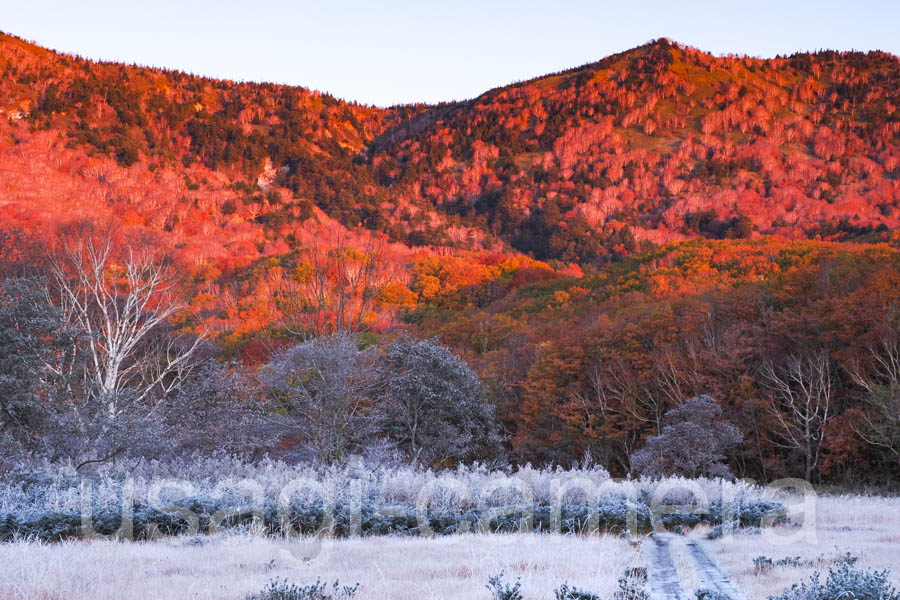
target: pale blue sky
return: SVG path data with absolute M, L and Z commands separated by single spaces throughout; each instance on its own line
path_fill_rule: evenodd
M 313 2 L 278 0 L 235 1 L 231 0 L 52 0 L 0 0 L 0 5 L 8 2 L 0 28 L 48 47 L 94 58 L 176 68 L 209 76 L 304 85 L 351 100 L 381 105 L 403 102 L 453 100 L 473 97 L 493 87 L 589 62 L 663 36 L 721 55 L 732 52 L 766 57 L 819 48 L 900 51 L 900 0 L 808 1 L 649 0 L 547 0 L 543 2 L 495 0 L 440 2 L 406 0 Z

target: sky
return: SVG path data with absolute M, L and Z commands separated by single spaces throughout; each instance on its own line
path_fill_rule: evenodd
M 727 0 L 543 0 L 457 0 L 449 3 L 424 0 L 389 0 L 308 2 L 303 0 L 141 0 L 0 0 L 14 5 L 4 9 L 0 29 L 54 49 L 91 58 L 173 68 L 211 77 L 301 85 L 345 99 L 382 106 L 413 102 L 437 102 L 472 98 L 491 88 L 594 61 L 662 36 L 718 55 L 732 53 L 764 57 L 821 49 L 900 51 L 900 0 L 822 0 L 801 2 L 762 0 L 734 2 Z

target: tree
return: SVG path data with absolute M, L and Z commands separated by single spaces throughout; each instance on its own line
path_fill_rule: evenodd
M 45 279 L 41 278 L 12 278 L 0 281 L 0 432 L 9 434 L 21 441 L 36 442 L 51 415 L 51 400 L 59 382 L 48 365 L 63 363 L 69 358 L 65 355 L 72 341 L 72 334 L 65 326 L 61 312 L 51 303 Z
M 735 425 L 722 420 L 722 408 L 711 396 L 702 395 L 691 399 L 681 406 L 666 412 L 660 435 L 648 437 L 645 447 L 634 453 L 631 458 L 632 469 L 637 473 L 658 476 L 677 474 L 689 477 L 705 476 L 714 477 L 730 477 L 731 473 L 725 461 L 729 450 L 741 442 L 742 434 Z
M 488 400 L 486 392 L 473 371 L 460 359 L 435 339 L 420 341 L 401 341 L 391 344 L 387 352 L 386 359 L 389 371 L 385 393 L 386 432 L 411 461 L 435 466 L 481 457 L 495 450 L 502 440 L 495 420 L 494 407 Z
M 352 247 L 344 237 L 340 236 L 324 246 L 316 244 L 310 249 L 307 260 L 302 260 L 288 277 L 284 278 L 278 292 L 280 309 L 284 317 L 284 326 L 291 334 L 304 340 L 332 333 L 343 334 L 359 334 L 369 330 L 387 315 L 389 308 L 381 306 L 379 301 L 384 291 L 394 280 L 386 267 L 384 245 L 372 237 L 368 237 L 362 251 Z
M 183 308 L 174 297 L 176 281 L 170 270 L 158 263 L 149 252 L 128 248 L 121 264 L 113 262 L 113 245 L 110 239 L 98 242 L 90 238 L 83 238 L 65 249 L 52 267 L 63 313 L 67 324 L 84 332 L 87 358 L 82 364 L 85 391 L 94 400 L 104 405 L 112 419 L 127 407 L 165 396 L 175 390 L 190 372 L 193 356 L 203 340 L 202 335 L 191 340 L 168 331 L 168 320 Z
M 193 451 L 207 452 L 218 451 L 253 456 L 270 445 L 274 440 L 271 422 L 265 419 L 258 397 L 258 389 L 236 364 L 228 368 L 210 358 L 200 365 L 191 376 L 166 403 L 163 416 L 167 435 L 172 441 L 174 451 L 189 453 Z
M 877 343 L 867 347 L 871 360 L 868 368 L 861 365 L 857 358 L 849 371 L 854 383 L 864 390 L 868 410 L 862 413 L 862 423 L 854 429 L 866 442 L 887 450 L 895 459 L 900 458 L 900 336 L 896 328 L 891 328 L 881 335 Z
M 314 459 L 325 464 L 342 463 L 350 452 L 364 450 L 366 443 L 377 431 L 376 401 L 381 384 L 377 351 L 375 347 L 360 349 L 356 337 L 346 333 L 336 333 L 298 344 L 275 355 L 263 369 L 260 378 L 269 394 L 272 413 L 270 420 L 302 440 Z
M 808 481 L 819 464 L 821 447 L 825 432 L 835 412 L 835 397 L 836 387 L 831 369 L 832 361 L 825 349 L 815 352 L 806 352 L 788 357 L 780 367 L 769 361 L 763 366 L 761 381 L 771 394 L 769 411 L 779 425 L 774 433 L 781 439 L 780 446 L 800 452 L 803 460 L 805 477 Z
M 165 450 L 164 431 L 159 413 L 164 400 L 179 389 L 194 368 L 194 358 L 203 341 L 203 336 L 192 338 L 174 333 L 170 320 L 181 308 L 174 298 L 175 280 L 170 271 L 155 261 L 150 253 L 127 248 L 120 263 L 113 260 L 113 244 L 109 238 L 99 243 L 88 237 L 64 248 L 52 267 L 64 323 L 79 334 L 69 353 L 73 359 L 53 368 L 54 375 L 67 383 L 66 391 L 58 396 L 58 414 L 44 441 L 55 454 L 66 456 L 79 469 L 90 464 L 108 461 L 120 456 L 150 456 Z

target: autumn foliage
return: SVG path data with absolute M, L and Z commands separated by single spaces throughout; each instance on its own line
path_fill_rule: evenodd
M 482 285 L 504 291 L 488 304 L 449 309 L 431 301 L 412 315 L 423 335 L 435 334 L 461 352 L 494 387 L 505 423 L 514 432 L 513 449 L 522 460 L 567 462 L 587 451 L 617 472 L 628 472 L 630 457 L 649 435 L 659 435 L 663 414 L 692 397 L 707 393 L 721 403 L 728 418 L 742 429 L 743 443 L 732 459 L 744 476 L 766 478 L 803 471 L 797 454 L 785 446 L 777 411 L 785 409 L 764 378 L 765 366 L 788 367 L 792 355 L 805 352 L 822 353 L 828 362 L 833 386 L 832 417 L 825 425 L 817 476 L 852 478 L 858 465 L 869 465 L 882 474 L 896 471 L 896 455 L 863 442 L 859 435 L 868 406 L 867 391 L 853 380 L 860 361 L 872 368 L 883 354 L 883 341 L 896 335 L 900 321 L 895 298 L 900 297 L 900 252 L 885 245 L 859 245 L 762 239 L 751 241 L 695 241 L 670 244 L 578 278 L 562 276 L 517 287 L 501 278 Z
M 815 478 L 856 478 L 848 465 L 897 476 L 900 429 L 883 428 L 899 379 L 880 367 L 900 327 L 900 234 L 900 61 L 890 54 L 826 51 L 765 60 L 740 56 L 718 57 L 662 39 L 584 66 L 490 91 L 469 101 L 383 108 L 359 105 L 300 87 L 215 80 L 175 71 L 89 61 L 0 35 L 0 276 L 40 272 L 45 249 L 86 231 L 108 234 L 118 247 L 136 244 L 153 249 L 180 278 L 178 328 L 208 334 L 225 356 L 256 365 L 292 336 L 298 322 L 329 328 L 343 318 L 316 290 L 341 290 L 347 278 L 371 268 L 377 246 L 377 272 L 343 300 L 368 335 L 388 336 L 400 329 L 438 338 L 466 358 L 488 386 L 515 460 L 566 463 L 588 452 L 614 472 L 629 472 L 629 457 L 662 428 L 663 415 L 689 398 L 709 394 L 743 433 L 741 445 L 727 458 L 737 475 L 770 478 L 809 469 L 791 435 L 789 396 L 772 381 L 812 357 L 823 357 L 834 399 L 816 442 Z

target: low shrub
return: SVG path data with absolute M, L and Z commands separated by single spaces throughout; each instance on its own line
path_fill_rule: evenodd
M 646 505 L 614 499 L 594 504 L 571 504 L 560 507 L 542 504 L 466 510 L 442 507 L 422 511 L 413 503 L 382 505 L 366 501 L 362 506 L 342 503 L 326 506 L 321 502 L 296 501 L 280 511 L 276 502 L 267 499 L 260 506 L 249 508 L 236 503 L 233 499 L 199 496 L 176 501 L 163 509 L 136 502 L 123 525 L 122 510 L 113 506 L 98 506 L 87 514 L 92 531 L 83 528 L 81 511 L 56 511 L 37 506 L 24 513 L 0 513 L 0 541 L 7 541 L 15 537 L 31 537 L 45 541 L 56 541 L 87 536 L 92 533 L 138 539 L 147 539 L 169 535 L 194 534 L 259 524 L 270 534 L 324 534 L 337 537 L 357 535 L 418 534 L 425 532 L 446 535 L 467 531 L 510 533 L 525 531 L 583 534 L 597 530 L 621 534 L 635 526 L 638 532 L 649 531 L 652 525 L 650 510 Z M 711 522 L 721 512 L 717 510 L 704 514 L 666 514 L 663 520 L 669 527 L 688 526 Z M 718 526 L 708 536 L 722 533 Z
M 783 507 L 758 498 L 759 490 L 744 483 L 719 480 L 640 480 L 612 483 L 602 469 L 536 469 L 526 466 L 513 471 L 474 466 L 436 472 L 408 467 L 352 467 L 317 468 L 266 461 L 250 464 L 226 458 L 198 458 L 193 463 L 145 464 L 128 473 L 115 471 L 80 477 L 69 469 L 47 466 L 8 473 L 0 483 L 0 541 L 24 536 L 51 542 L 97 534 L 137 540 L 169 535 L 213 533 L 228 528 L 253 526 L 274 534 L 322 534 L 332 536 L 403 534 L 451 534 L 466 531 L 497 532 L 624 533 L 646 532 L 656 525 L 668 528 L 689 527 L 699 524 L 719 525 L 725 519 L 739 527 L 756 527 L 777 517 Z M 672 491 L 654 516 L 651 506 L 654 490 L 663 484 Z M 691 494 L 698 486 L 711 503 L 703 509 L 691 506 Z M 284 489 L 295 490 L 288 505 L 279 505 Z M 724 505 L 720 499 L 726 494 L 736 500 Z M 428 500 L 424 505 L 418 502 L 425 495 Z M 82 527 L 82 516 L 90 528 Z
M 851 566 L 853 566 L 858 562 L 859 558 L 847 551 L 846 553 L 836 558 L 834 562 L 839 565 L 844 564 Z
M 820 575 L 817 571 L 812 575 L 809 583 L 795 584 L 789 589 L 778 595 L 769 596 L 769 600 L 900 600 L 900 595 L 888 580 L 889 570 L 877 571 L 855 569 L 845 562 L 840 562 L 837 566 L 830 569 L 825 583 L 820 582 Z
M 504 572 L 502 570 L 500 573 L 490 577 L 486 586 L 491 593 L 492 600 L 524 600 L 521 591 L 521 582 L 517 579 L 515 584 L 511 585 L 503 581 Z
M 706 588 L 702 588 L 695 591 L 695 596 L 696 600 L 732 600 L 730 597 L 716 590 Z
M 770 572 L 774 567 L 774 562 L 772 558 L 762 555 L 753 558 L 754 568 L 754 574 L 765 574 Z
M 623 575 L 619 578 L 618 583 L 619 588 L 614 595 L 614 600 L 649 600 L 649 595 L 647 591 L 647 571 L 645 567 L 633 567 L 626 570 Z
M 355 597 L 359 584 L 352 586 L 341 586 L 339 581 L 334 581 L 331 587 L 317 579 L 316 583 L 301 586 L 289 583 L 285 580 L 276 580 L 270 581 L 260 593 L 249 596 L 246 600 L 347 600 Z
M 755 574 L 765 574 L 770 572 L 775 567 L 811 567 L 824 562 L 828 562 L 824 555 L 820 555 L 818 559 L 814 560 L 801 558 L 800 556 L 786 557 L 776 560 L 766 556 L 761 555 L 753 558 Z M 848 552 L 833 559 L 831 562 L 836 565 L 847 565 L 852 567 L 858 561 L 858 557 Z
M 600 600 L 600 596 L 574 587 L 569 587 L 568 582 L 566 582 L 554 590 L 555 598 L 557 600 Z

